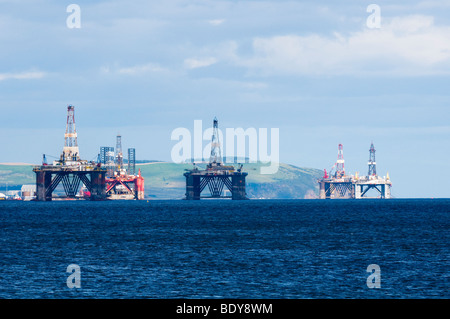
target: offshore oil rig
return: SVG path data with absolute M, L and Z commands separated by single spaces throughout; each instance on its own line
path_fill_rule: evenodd
M 114 200 L 121 199 L 144 199 L 144 179 L 139 171 L 136 176 L 136 152 L 134 148 L 128 149 L 128 169 L 124 167 L 121 140 L 121 136 L 117 135 L 116 154 L 113 147 L 101 147 L 97 162 L 82 160 L 79 153 L 75 120 L 75 106 L 69 105 L 67 109 L 67 117 L 65 139 L 65 143 L 61 157 L 51 165 L 47 164 L 46 156 L 44 153 L 42 165 L 32 167 L 36 175 L 36 201 L 50 201 L 54 199 L 53 193 L 61 183 L 66 197 L 59 197 L 66 199 Z
M 392 185 L 388 172 L 386 177 L 382 177 L 378 176 L 376 170 L 375 149 L 373 143 L 372 143 L 369 150 L 368 172 L 367 176 L 359 176 L 357 172 L 355 175 L 345 175 L 345 164 L 343 152 L 343 145 L 339 143 L 338 150 L 338 157 L 329 174 L 325 169 L 323 178 L 318 181 L 320 190 L 319 197 L 321 199 L 348 198 L 358 199 L 365 198 L 369 198 L 367 194 L 369 190 L 376 190 L 379 195 L 375 198 L 387 199 L 391 198 L 391 191 L 390 189 Z
M 42 165 L 33 167 L 33 170 L 36 174 L 36 201 L 52 201 L 53 197 L 53 193 L 61 182 L 67 199 L 77 199 L 79 186 L 83 183 L 87 190 L 86 194 L 92 200 L 102 200 L 106 199 L 106 169 L 101 167 L 100 163 L 90 162 L 80 159 L 75 122 L 75 106 L 69 105 L 67 109 L 68 113 L 67 118 L 64 148 L 59 160 L 54 161 L 52 165 L 47 164 L 46 156 L 44 154 Z
M 218 128 L 218 120 L 214 117 L 213 124 L 213 133 L 212 137 L 210 158 L 205 170 L 200 170 L 196 165 L 193 170 L 188 170 L 183 174 L 186 178 L 186 200 L 199 200 L 202 198 L 230 198 L 233 200 L 243 200 L 248 199 L 246 195 L 246 184 L 245 179 L 248 173 L 242 171 L 242 163 L 237 170 L 232 166 L 228 166 L 223 164 Z M 200 196 L 207 186 L 211 195 Z M 225 186 L 231 194 L 231 196 L 224 195 L 224 190 Z
M 128 159 L 127 168 L 125 168 L 122 149 L 122 138 L 119 133 L 116 138 L 116 148 L 115 153 L 113 147 L 100 147 L 99 162 L 107 169 L 106 184 L 106 197 L 110 200 L 143 200 L 145 183 L 144 179 L 141 175 L 140 168 L 136 176 L 136 152 L 134 148 L 128 148 Z

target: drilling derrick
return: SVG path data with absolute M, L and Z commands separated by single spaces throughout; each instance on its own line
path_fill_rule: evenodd
M 368 176 L 375 176 L 377 175 L 376 170 L 375 150 L 373 143 L 372 141 L 371 146 L 369 151 L 370 153 L 370 155 L 368 163 Z
M 343 145 L 341 144 L 339 144 L 338 149 L 338 156 L 336 164 L 336 170 L 335 177 L 338 178 L 345 176 L 345 168 L 344 166 L 345 162 L 343 152 Z
M 214 118 L 213 125 L 213 132 L 211 146 L 211 151 L 209 163 L 210 165 L 215 164 L 219 164 L 219 166 L 222 162 L 221 146 L 220 144 L 218 126 L 218 122 L 217 118 Z
M 129 148 L 128 151 L 128 174 L 133 175 L 135 175 L 136 167 L 136 157 L 135 148 Z
M 114 175 L 115 167 L 115 158 L 114 147 L 108 147 L 104 146 L 100 148 L 100 162 L 107 170 L 107 176 L 109 177 Z
M 73 164 L 80 161 L 79 150 L 77 140 L 77 135 L 75 123 L 75 107 L 69 104 L 68 109 L 68 113 L 67 117 L 65 139 L 65 143 L 61 157 L 61 162 L 67 165 Z
M 223 165 L 222 158 L 221 147 L 219 137 L 218 120 L 214 117 L 213 124 L 213 133 L 211 143 L 211 151 L 210 158 L 205 170 L 199 170 L 196 166 L 193 170 L 188 170 L 183 174 L 186 178 L 186 200 L 198 200 L 201 198 L 230 198 L 234 200 L 240 200 L 247 199 L 245 188 L 245 179 L 248 173 L 242 172 L 242 164 L 236 172 L 234 166 Z M 202 196 L 200 195 L 207 186 L 211 195 Z M 231 193 L 231 196 L 223 195 L 225 188 Z
M 122 143 L 121 136 L 122 135 L 118 134 L 116 140 L 116 171 L 120 172 L 123 167 L 123 162 Z

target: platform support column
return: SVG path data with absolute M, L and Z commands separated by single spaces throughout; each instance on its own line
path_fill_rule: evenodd
M 384 198 L 386 199 L 390 199 L 391 197 L 391 193 L 390 186 L 391 185 L 387 184 L 386 183 L 384 193 Z
M 354 184 L 355 190 L 355 194 L 354 198 L 357 199 L 361 199 L 362 186 L 358 184 Z
M 200 200 L 200 176 L 198 175 L 189 174 L 185 174 L 186 180 L 186 199 L 189 200 Z
M 245 179 L 246 175 L 242 174 L 234 174 L 236 175 L 232 175 L 232 200 L 242 200 L 247 199 L 246 194 L 246 189 L 245 185 L 246 185 Z
M 98 201 L 105 200 L 106 198 L 106 189 L 105 172 L 99 171 L 94 171 L 90 173 L 91 179 L 91 194 L 90 199 L 93 201 Z
M 52 201 L 52 193 L 47 192 L 51 184 L 52 178 L 52 174 L 49 172 L 39 171 L 41 172 L 36 172 L 36 200 L 39 201 Z
M 325 187 L 325 183 L 323 182 L 319 182 L 319 197 L 320 199 L 324 199 L 326 198 Z

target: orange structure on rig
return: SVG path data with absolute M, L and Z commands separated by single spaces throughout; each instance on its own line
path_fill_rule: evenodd
M 133 175 L 129 175 L 120 171 L 120 173 L 115 175 L 111 177 L 106 177 L 106 193 L 107 199 L 116 200 L 131 200 L 129 199 L 143 200 L 145 188 L 144 179 L 141 175 L 140 168 L 137 176 Z
M 128 169 L 124 169 L 124 164 L 122 150 L 121 136 L 120 133 L 117 137 L 115 155 L 113 147 L 102 147 L 100 154 L 100 162 L 107 168 L 106 187 L 106 198 L 110 200 L 144 200 L 145 182 L 140 169 L 137 175 L 135 173 L 135 166 L 136 162 L 135 157 L 135 149 L 128 149 Z

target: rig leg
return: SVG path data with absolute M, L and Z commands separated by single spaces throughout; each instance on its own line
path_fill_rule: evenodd
M 247 199 L 246 194 L 246 184 L 245 179 L 246 175 L 240 174 L 235 174 L 237 175 L 232 175 L 232 200 L 242 200 Z
M 106 200 L 106 184 L 105 177 L 106 177 L 104 172 L 100 172 L 94 171 L 90 173 L 91 177 L 91 194 L 90 199 L 93 201 L 99 201 Z
M 50 172 L 38 171 L 40 172 L 36 172 L 36 200 L 39 201 L 52 201 L 52 192 L 48 192 L 48 190 L 51 184 L 52 179 L 52 175 Z
M 325 187 L 325 183 L 323 182 L 319 182 L 319 197 L 320 199 L 324 199 L 326 198 Z
M 389 199 L 391 198 L 391 194 L 390 185 L 386 184 L 385 186 L 385 190 L 384 192 L 385 196 L 384 197 L 385 199 Z
M 355 194 L 354 198 L 357 199 L 361 199 L 362 186 L 357 184 L 354 185 L 355 189 Z
M 187 175 L 186 176 L 186 200 L 200 200 L 200 176 L 191 174 Z

